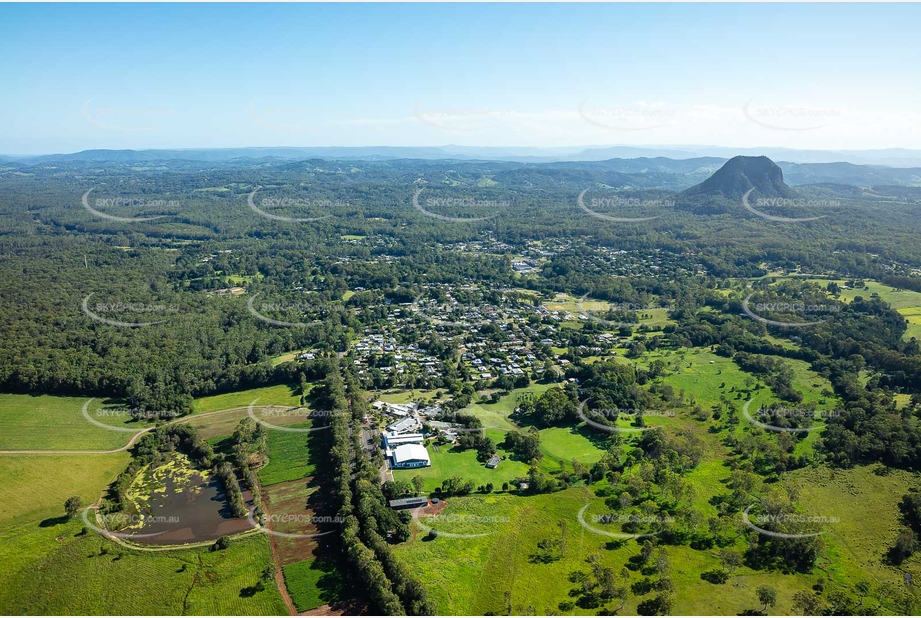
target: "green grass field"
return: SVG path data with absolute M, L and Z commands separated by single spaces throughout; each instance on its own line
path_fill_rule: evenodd
M 579 298 L 569 295 L 558 293 L 553 300 L 544 302 L 544 306 L 551 311 L 567 311 L 575 315 L 582 315 L 602 317 L 605 312 L 613 307 L 611 302 L 587 299 L 581 302 Z M 674 320 L 668 319 L 668 308 L 637 309 L 638 324 L 643 324 L 654 329 L 660 329 L 669 324 L 675 324 Z M 570 326 L 578 327 L 580 320 L 565 323 Z
M 298 611 L 306 611 L 349 597 L 346 585 L 336 567 L 328 561 L 319 559 L 311 559 L 284 566 L 283 570 L 286 586 L 292 599 Z
M 5 565 L 0 571 L 0 606 L 5 614 L 48 615 L 280 615 L 286 613 L 280 594 L 273 583 L 257 593 L 253 588 L 263 568 L 272 561 L 267 537 L 260 535 L 232 542 L 226 551 L 210 552 L 207 548 L 181 551 L 145 552 L 126 549 L 95 534 L 80 535 L 82 524 L 77 519 L 66 523 L 43 527 L 33 524 L 8 527 L 0 531 L 0 560 Z
M 898 503 L 909 488 L 916 485 L 918 476 L 901 470 L 893 470 L 884 476 L 874 474 L 875 466 L 866 466 L 847 470 L 801 469 L 785 475 L 784 482 L 797 490 L 802 511 L 807 514 L 838 518 L 838 522 L 826 526 L 825 540 L 830 546 L 825 560 L 819 563 L 820 569 L 830 574 L 836 581 L 851 586 L 862 580 L 898 586 L 903 579 L 902 572 L 909 572 L 915 577 L 921 577 L 921 556 L 916 555 L 897 568 L 883 563 L 884 554 L 893 543 L 900 529 Z
M 127 444 L 134 431 L 150 427 L 152 423 L 132 422 L 123 405 L 95 398 L 87 410 L 92 419 L 119 430 L 110 430 L 92 423 L 83 416 L 82 409 L 89 398 L 0 394 L 0 450 L 115 450 Z M 231 433 L 238 422 L 247 415 L 245 407 L 258 398 L 258 406 L 271 404 L 297 407 L 301 398 L 287 384 L 268 387 L 252 389 L 197 399 L 194 403 L 194 412 L 181 421 L 196 427 L 206 439 Z M 197 418 L 202 414 L 215 412 L 229 409 L 226 414 Z M 297 419 L 282 419 L 274 423 L 282 425 Z
M 269 462 L 258 471 L 260 484 L 267 485 L 313 476 L 316 469 L 309 447 L 313 435 L 318 432 L 288 432 L 268 429 L 268 454 Z M 290 425 L 289 428 L 311 428 L 311 422 Z
M 564 461 L 569 469 L 574 458 L 583 464 L 592 464 L 599 460 L 604 453 L 586 436 L 591 434 L 592 428 L 582 428 L 555 427 L 540 430 L 541 450 L 544 455 L 544 459 L 554 462 L 555 466 Z
M 478 417 L 482 422 L 484 428 L 492 429 L 511 430 L 518 429 L 517 425 L 509 418 L 514 412 L 515 408 L 519 405 L 518 398 L 528 392 L 533 393 L 533 397 L 538 397 L 555 384 L 547 384 L 533 383 L 528 388 L 513 389 L 509 394 L 502 397 L 498 403 L 475 403 L 465 408 L 464 412 Z
M 259 400 L 256 405 L 268 405 L 273 404 L 278 405 L 295 406 L 299 405 L 300 395 L 290 385 L 276 385 L 267 387 L 256 388 L 200 398 L 196 399 L 194 403 L 195 413 L 201 413 L 222 410 L 231 408 L 247 406 L 255 400 Z
M 69 496 L 78 495 L 86 505 L 95 502 L 102 494 L 108 484 L 113 481 L 126 466 L 130 458 L 127 452 L 104 455 L 0 455 L 0 528 L 18 522 L 37 521 L 64 515 L 63 503 Z
M 125 409 L 97 398 L 91 402 L 87 410 L 91 418 L 101 423 L 122 430 L 116 431 L 94 425 L 83 416 L 82 409 L 90 398 L 80 397 L 36 396 L 8 394 L 0 394 L 0 450 L 109 450 L 118 448 L 126 444 L 133 432 L 149 427 L 150 423 L 133 422 Z
M 421 522 L 439 531 L 464 534 L 486 534 L 475 538 L 453 538 L 441 535 L 430 541 L 421 531 L 409 542 L 394 549 L 420 578 L 429 583 L 429 597 L 436 603 L 439 614 L 462 615 L 493 613 L 497 615 L 509 613 L 521 615 L 528 613 L 574 615 L 598 614 L 603 608 L 616 609 L 617 601 L 592 609 L 576 607 L 564 612 L 559 603 L 576 600 L 569 593 L 578 586 L 569 582 L 569 573 L 589 570 L 584 558 L 597 553 L 602 564 L 613 568 L 618 575 L 630 557 L 640 552 L 636 541 L 629 540 L 621 546 L 608 545 L 609 538 L 582 527 L 576 513 L 588 503 L 584 518 L 593 527 L 604 528 L 604 524 L 592 523 L 591 515 L 608 513 L 606 507 L 585 488 L 572 488 L 554 494 L 524 497 L 511 494 L 451 498 L 440 522 Z M 759 609 L 756 587 L 769 584 L 777 590 L 777 603 L 770 614 L 796 614 L 791 605 L 794 592 L 810 590 L 821 576 L 829 580 L 829 589 L 851 587 L 858 579 L 842 568 L 825 568 L 843 553 L 838 541 L 832 537 L 813 574 L 754 571 L 742 565 L 723 586 L 700 580 L 700 573 L 720 567 L 716 549 L 696 551 L 688 546 L 663 546 L 671 563 L 671 576 L 675 584 L 673 615 L 737 615 Z M 532 559 L 539 539 L 558 538 L 564 541 L 561 560 L 547 564 Z M 863 561 L 867 563 L 886 549 L 882 534 L 873 541 L 853 546 L 854 556 L 865 554 Z M 895 496 L 885 497 L 887 492 L 898 488 L 903 481 L 895 479 L 884 488 L 868 490 L 887 502 L 887 524 L 891 523 Z M 639 602 L 654 596 L 655 592 L 639 596 L 631 592 L 622 614 L 636 614 Z M 872 506 L 865 505 L 854 521 L 873 521 Z M 629 571 L 627 586 L 643 577 L 637 572 Z M 862 538 L 856 528 L 847 544 Z M 889 581 L 898 575 L 894 570 L 881 579 Z M 721 476 L 721 471 L 705 471 L 705 476 Z M 833 495 L 820 497 L 828 504 Z M 804 509 L 812 507 L 806 499 Z
M 406 390 L 396 390 L 393 392 L 384 392 L 379 395 L 377 399 L 384 402 L 398 404 L 404 404 L 416 400 L 432 400 L 439 391 L 435 390 L 415 389 L 414 391 Z
M 423 492 L 430 492 L 448 477 L 459 476 L 466 480 L 473 481 L 477 486 L 492 482 L 496 489 L 501 488 L 502 484 L 527 475 L 528 468 L 527 464 L 509 459 L 502 460 L 497 469 L 487 469 L 484 463 L 477 462 L 475 450 L 456 451 L 448 444 L 435 449 L 432 445 L 427 447 L 431 460 L 431 467 L 401 470 L 393 470 L 394 480 L 409 481 L 418 474 L 425 480 Z M 492 434 L 490 436 L 495 440 L 501 436 Z M 507 455 L 503 450 L 499 449 L 500 454 Z

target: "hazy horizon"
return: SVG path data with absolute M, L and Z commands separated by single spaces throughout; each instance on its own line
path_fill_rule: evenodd
M 901 69 L 918 63 L 921 47 L 913 32 L 921 14 L 918 5 L 666 5 L 415 5 L 1 5 L 0 51 L 9 61 L 0 72 L 10 95 L 1 102 L 0 152 L 23 156 L 101 149 L 199 149 L 265 147 L 428 147 L 462 144 L 468 147 L 535 148 L 632 146 L 658 149 L 683 144 L 717 144 L 721 147 L 829 150 L 921 149 L 921 87 Z

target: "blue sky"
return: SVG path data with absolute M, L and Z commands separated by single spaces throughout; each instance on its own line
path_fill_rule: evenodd
M 744 147 L 779 146 L 798 148 L 921 148 L 921 42 L 917 36 L 921 7 L 916 5 L 728 4 L 508 4 L 354 4 L 16 5 L 0 4 L 0 71 L 4 92 L 0 100 L 0 152 L 19 154 L 65 152 L 94 148 L 413 145 L 560 146 L 615 144 L 707 144 Z

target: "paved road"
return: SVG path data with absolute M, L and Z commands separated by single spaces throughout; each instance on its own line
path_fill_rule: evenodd
M 361 427 L 360 434 L 363 447 L 372 455 L 380 449 L 380 430 L 372 429 L 366 426 Z M 394 480 L 393 475 L 385 459 L 385 461 L 380 470 L 380 479 L 381 483 Z

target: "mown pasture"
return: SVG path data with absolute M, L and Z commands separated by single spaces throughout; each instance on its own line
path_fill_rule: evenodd
M 208 548 L 150 552 L 128 549 L 93 533 L 81 534 L 82 524 L 78 519 L 45 527 L 34 523 L 11 526 L 0 530 L 0 559 L 5 565 L 0 571 L 0 606 L 5 614 L 44 615 L 280 615 L 286 612 L 279 592 L 273 584 L 257 591 L 260 572 L 272 562 L 267 536 L 259 535 L 231 542 L 229 549 L 211 552 Z

